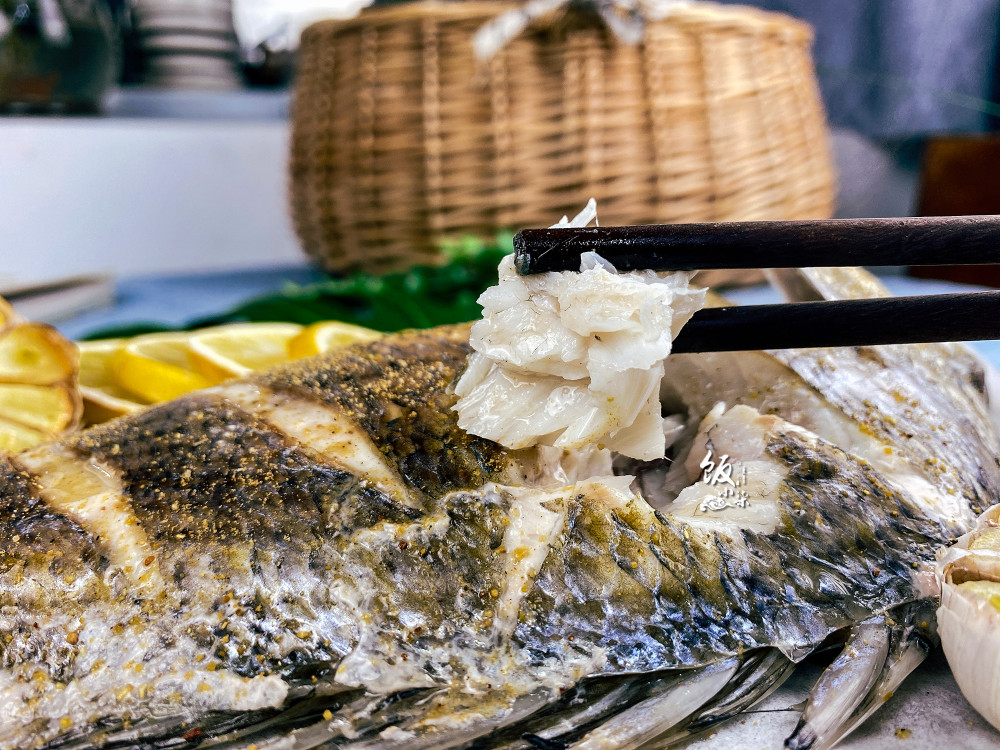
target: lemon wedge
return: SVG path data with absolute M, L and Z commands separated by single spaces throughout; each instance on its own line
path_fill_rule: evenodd
M 5 300 L 0 299 L 0 451 L 13 452 L 20 451 L 76 426 L 81 412 L 80 396 L 77 387 L 78 356 L 76 347 L 51 326 L 24 321 Z
M 111 369 L 111 360 L 115 353 L 126 344 L 126 339 L 108 339 L 79 343 L 80 359 L 80 372 L 79 376 L 80 390 L 83 401 L 83 423 L 88 426 L 102 422 L 142 408 L 147 402 L 138 398 L 118 384 Z
M 149 403 L 155 403 L 172 399 L 185 393 L 207 387 L 219 382 L 220 378 L 210 378 L 192 369 L 189 342 L 190 333 L 157 333 L 140 336 L 130 340 L 110 355 L 109 366 L 115 382 L 134 398 Z
M 324 321 L 305 327 L 292 323 L 237 323 L 187 332 L 149 334 L 130 339 L 114 339 L 80 343 L 80 390 L 83 396 L 85 425 L 96 424 L 155 403 L 169 400 L 190 391 L 211 386 L 233 377 L 241 377 L 293 359 L 310 356 L 356 342 L 377 339 L 383 335 L 379 331 L 337 321 Z M 2 354 L 0 350 L 0 381 L 2 377 Z
M 302 326 L 291 323 L 238 323 L 192 332 L 189 341 L 191 361 L 195 368 L 207 377 L 219 381 L 233 377 L 244 376 L 255 371 L 266 369 L 289 359 L 288 349 L 289 341 L 300 333 Z
M 311 356 L 360 341 L 369 341 L 382 337 L 382 333 L 368 328 L 336 321 L 322 321 L 308 326 L 288 342 L 288 353 L 291 359 L 296 359 Z

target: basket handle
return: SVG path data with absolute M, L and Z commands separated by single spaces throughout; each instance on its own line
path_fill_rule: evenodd
M 611 31 L 621 42 L 631 45 L 638 44 L 644 38 L 646 22 L 664 17 L 676 6 L 689 4 L 690 0 L 529 0 L 520 7 L 507 10 L 480 27 L 473 38 L 473 49 L 477 59 L 484 61 L 493 57 L 496 53 L 538 19 L 563 7 L 571 5 L 593 7 Z

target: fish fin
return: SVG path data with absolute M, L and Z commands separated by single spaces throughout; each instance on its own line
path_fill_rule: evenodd
M 283 708 L 243 712 L 211 712 L 200 714 L 193 712 L 130 722 L 120 721 L 111 722 L 97 721 L 91 730 L 73 735 L 63 735 L 44 746 L 41 750 L 91 750 L 113 748 L 161 748 L 186 746 L 191 742 L 198 742 L 200 747 L 242 747 L 242 739 L 249 737 L 281 736 L 310 721 L 331 706 L 335 706 L 361 691 L 331 684 L 299 688 L 291 687 L 289 700 Z
M 421 731 L 418 727 L 423 717 L 415 715 L 393 722 L 393 747 L 399 750 L 418 750 L 459 746 L 512 750 L 560 750 L 571 747 L 583 750 L 592 746 L 633 748 L 660 734 L 711 699 L 729 684 L 740 666 L 740 659 L 731 658 L 697 669 L 591 678 L 562 693 L 551 691 L 537 692 L 517 699 L 510 711 L 492 721 L 431 732 Z M 368 733 L 357 741 L 338 745 L 351 750 L 373 750 L 386 740 L 383 733 L 388 726 L 377 734 Z M 295 744 L 296 750 L 307 747 Z
M 825 743 L 816 742 L 812 750 L 828 750 L 844 739 L 880 708 L 892 695 L 907 676 L 921 663 L 938 642 L 936 630 L 935 600 L 926 599 L 906 605 L 894 611 L 891 616 L 895 623 L 892 627 L 889 651 L 881 672 L 866 696 L 837 732 Z
M 661 735 L 711 700 L 728 685 L 740 666 L 740 658 L 732 657 L 701 668 L 691 670 L 675 685 L 660 695 L 646 699 L 609 719 L 588 733 L 580 740 L 571 745 L 572 750 L 594 750 L 598 748 L 614 747 L 620 750 L 632 750 Z
M 433 712 L 440 716 L 442 707 L 453 703 L 461 710 L 474 710 L 479 701 L 457 689 L 442 691 L 435 691 L 436 697 L 432 705 L 428 701 L 421 711 L 411 712 L 400 720 L 399 712 L 385 712 L 383 716 L 392 720 L 375 734 L 369 733 L 362 739 L 351 743 L 338 743 L 338 747 L 353 750 L 382 750 L 389 741 L 394 750 L 420 750 L 475 746 L 477 740 L 521 721 L 555 701 L 556 692 L 546 690 L 528 694 L 515 699 L 507 711 L 499 711 L 485 719 L 480 714 L 475 722 L 465 722 L 449 727 L 446 721 L 441 721 L 438 729 L 427 731 L 427 714 Z M 303 746 L 295 745 L 294 750 L 309 750 L 316 745 Z M 446 715 L 451 713 L 446 709 Z
M 799 269 L 768 269 L 763 272 L 769 284 L 779 292 L 785 301 L 790 302 L 821 301 L 823 296 L 802 274 Z
M 396 720 L 401 720 L 414 715 L 423 715 L 428 701 L 445 691 L 425 688 L 402 691 L 387 695 L 375 695 L 356 689 L 344 694 L 346 700 L 312 699 L 288 710 L 300 709 L 293 715 L 289 714 L 289 721 L 273 721 L 224 736 L 200 746 L 214 750 L 244 750 L 250 743 L 264 750 L 276 742 L 289 750 L 309 750 L 335 742 L 337 747 L 350 745 L 354 742 L 377 737 Z
M 885 615 L 878 615 L 864 621 L 852 628 L 847 642 L 840 654 L 823 673 L 812 690 L 802 715 L 794 731 L 786 740 L 784 746 L 789 750 L 808 750 L 819 747 L 825 747 L 844 725 L 844 717 L 851 717 L 876 683 L 885 665 L 889 652 L 891 628 Z
M 194 740 L 233 731 L 271 717 L 276 712 L 273 710 L 233 713 L 214 712 L 202 715 L 186 714 L 153 719 L 144 719 L 135 723 L 120 721 L 110 724 L 97 723 L 92 730 L 74 735 L 63 735 L 43 746 L 40 750 L 96 750 L 100 748 L 166 747 L 187 744 L 188 739 Z
M 762 649 L 747 656 L 730 682 L 717 696 L 665 735 L 657 738 L 645 747 L 649 750 L 668 748 L 702 734 L 762 701 L 783 683 L 795 670 L 796 664 L 790 660 L 778 649 Z
M 684 672 L 669 672 L 592 677 L 583 680 L 564 692 L 558 699 L 523 721 L 492 734 L 476 745 L 493 750 L 513 750 L 531 748 L 565 748 L 610 717 L 648 698 L 659 695 L 673 687 L 682 679 Z
M 494 750 L 561 750 L 598 733 L 621 716 L 629 717 L 620 722 L 626 726 L 640 714 L 656 718 L 657 728 L 635 726 L 648 739 L 624 737 L 616 733 L 607 741 L 629 747 L 641 742 L 644 748 L 662 748 L 687 739 L 742 711 L 765 697 L 791 674 L 795 666 L 778 649 L 763 649 L 751 653 L 740 661 L 737 669 L 731 671 L 732 659 L 712 669 L 703 677 L 716 676 L 720 667 L 730 677 L 720 689 L 718 680 L 699 689 L 694 683 L 701 677 L 702 670 L 665 672 L 657 674 L 636 674 L 585 680 L 563 695 L 558 702 L 528 719 L 486 739 L 480 747 Z M 680 706 L 698 703 L 697 695 L 708 700 L 673 728 L 669 725 L 678 720 Z M 671 712 L 657 715 L 652 705 L 662 700 L 671 708 Z

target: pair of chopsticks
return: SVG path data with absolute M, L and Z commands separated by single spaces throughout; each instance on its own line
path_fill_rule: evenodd
M 965 216 L 876 219 L 856 219 L 561 228 L 524 230 L 514 236 L 515 266 L 519 274 L 579 270 L 581 252 L 595 251 L 621 271 L 645 270 L 666 271 L 685 270 L 904 265 L 972 265 L 1000 263 L 1000 216 Z M 1000 290 L 965 293 L 707 308 L 697 312 L 674 341 L 673 352 L 699 352 L 983 340 L 1000 338 Z

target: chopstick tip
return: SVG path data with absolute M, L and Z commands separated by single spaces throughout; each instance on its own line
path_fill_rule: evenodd
M 514 258 L 514 264 L 517 274 L 522 276 L 531 274 L 531 258 L 527 248 L 522 230 L 516 233 L 513 238 Z

